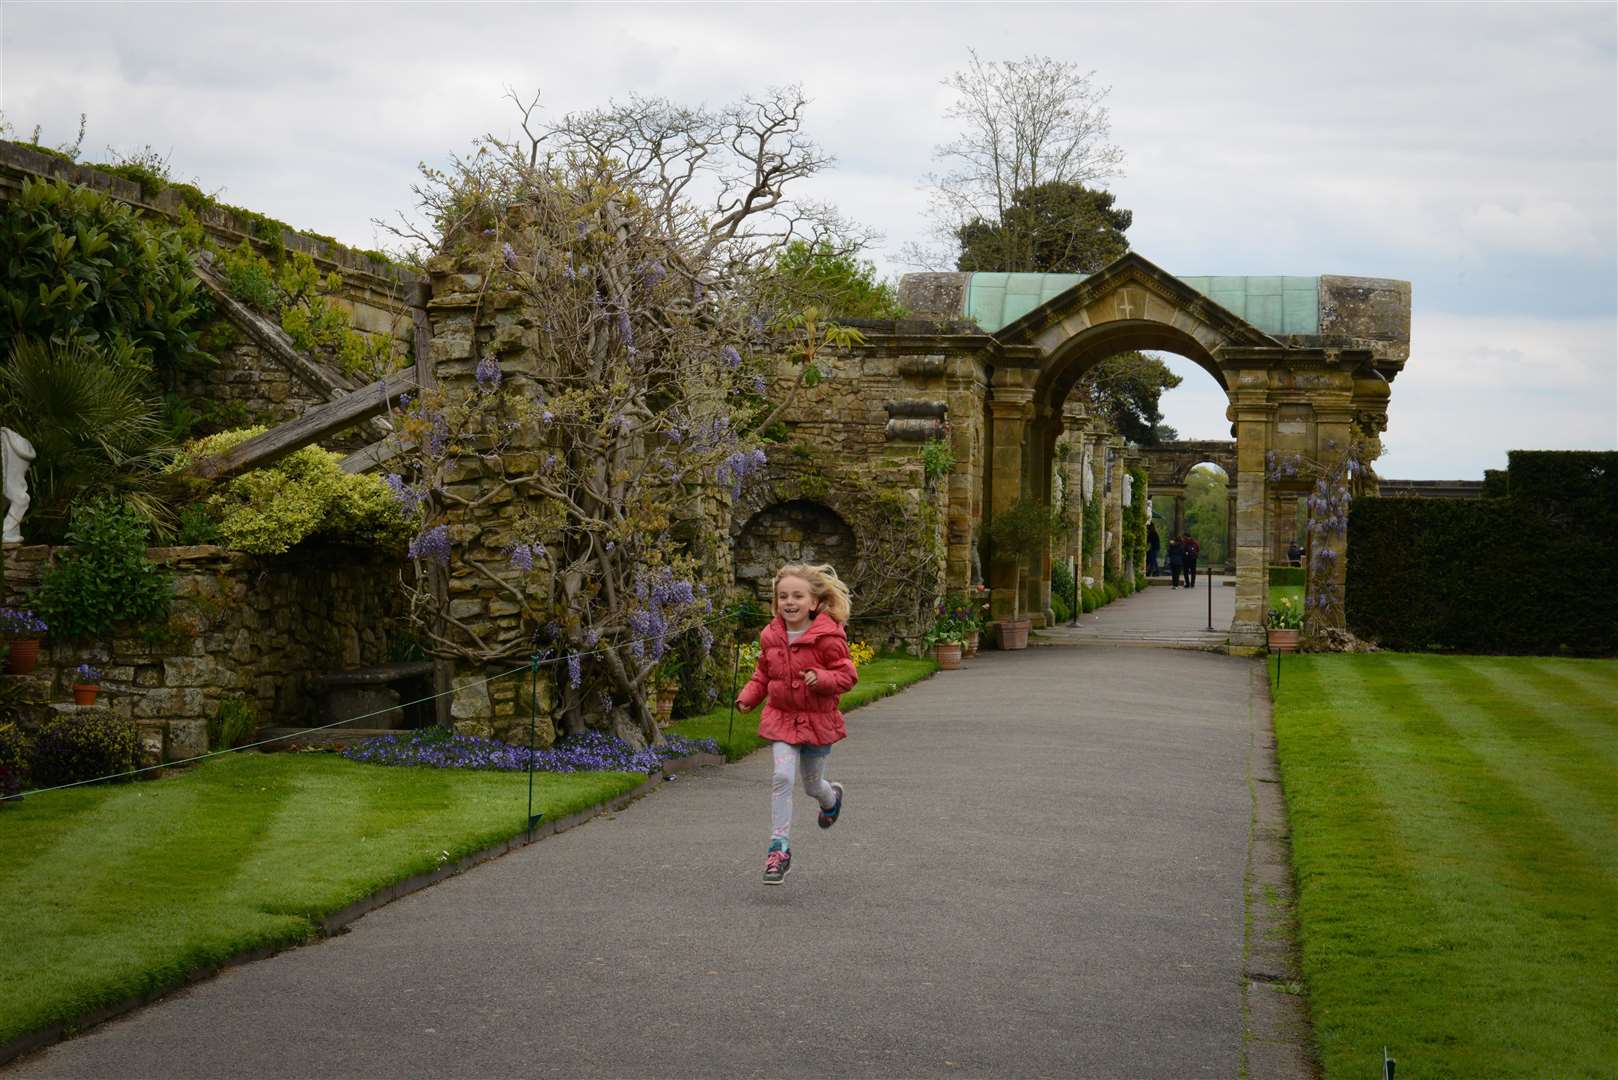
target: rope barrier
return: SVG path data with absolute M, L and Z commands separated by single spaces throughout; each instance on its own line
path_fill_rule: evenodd
M 623 642 L 577 653 L 561 653 L 547 658 L 543 652 L 535 653 L 527 664 L 469 683 L 407 702 L 242 745 L 209 752 L 191 757 L 45 788 L 29 789 L 9 798 L 15 800 L 97 783 L 133 777 L 158 770 L 192 764 L 224 755 L 296 739 L 301 736 L 322 731 L 451 695 L 474 686 L 486 685 L 525 671 L 532 671 L 530 731 L 530 833 L 535 819 L 532 813 L 532 770 L 534 730 L 537 726 L 537 675 L 541 667 L 565 662 L 572 657 L 584 658 L 603 654 L 639 641 L 643 643 L 663 639 L 693 630 L 727 621 L 743 609 L 738 608 L 667 634 L 627 639 Z

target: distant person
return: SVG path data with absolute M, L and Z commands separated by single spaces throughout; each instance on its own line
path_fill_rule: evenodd
M 1147 570 L 1148 576 L 1157 576 L 1159 571 L 1158 562 L 1158 557 L 1160 549 L 1160 538 L 1153 522 L 1148 525 L 1147 540 Z
M 1287 557 L 1290 565 L 1294 567 L 1301 567 L 1301 559 L 1303 551 L 1297 540 L 1293 539 L 1289 544 L 1287 552 Z
M 1196 579 L 1197 564 L 1200 553 L 1200 545 L 1189 533 L 1182 538 L 1182 551 L 1183 573 L 1187 587 L 1194 587 Z
M 1183 566 L 1183 545 L 1181 539 L 1177 537 L 1172 537 L 1168 547 L 1168 561 L 1172 580 L 1170 588 L 1180 588 L 1181 578 Z

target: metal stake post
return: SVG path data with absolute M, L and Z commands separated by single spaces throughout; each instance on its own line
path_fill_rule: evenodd
M 736 707 L 737 684 L 739 680 L 739 671 L 741 643 L 740 639 L 743 628 L 740 623 L 738 610 L 738 625 L 733 631 L 733 653 L 734 661 L 732 687 L 729 706 L 729 719 L 727 725 L 727 736 L 725 750 L 728 757 L 733 731 L 734 719 Z
M 1213 631 L 1212 614 L 1212 588 L 1211 563 L 1204 572 L 1208 585 L 1207 595 L 1208 599 L 1208 630 Z
M 535 744 L 537 720 L 537 679 L 540 667 L 540 657 L 537 653 L 532 655 L 530 667 L 530 685 L 531 693 L 528 768 L 528 829 L 528 839 L 532 842 L 534 826 L 543 818 L 543 813 L 535 814 L 533 807 L 533 783 Z

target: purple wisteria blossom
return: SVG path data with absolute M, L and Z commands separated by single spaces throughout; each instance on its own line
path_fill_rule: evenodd
M 544 558 L 546 554 L 543 544 L 516 543 L 510 550 L 510 564 L 524 571 L 532 571 L 535 558 Z
M 492 739 L 447 733 L 437 727 L 367 739 L 343 750 L 341 755 L 351 761 L 379 765 L 503 771 L 538 771 L 560 773 L 607 771 L 652 773 L 668 761 L 698 753 L 719 753 L 718 744 L 713 739 L 693 740 L 669 734 L 663 743 L 637 751 L 613 736 L 595 730 L 561 739 L 547 749 L 530 750 Z
M 579 689 L 582 684 L 582 660 L 580 654 L 572 651 L 568 656 L 566 661 L 568 670 L 569 684 L 573 689 Z
M 518 258 L 516 251 L 510 243 L 507 242 L 502 245 L 502 254 L 507 267 L 513 270 L 517 268 Z
M 729 483 L 732 489 L 733 498 L 740 498 L 743 483 L 751 476 L 763 470 L 767 463 L 765 451 L 760 447 L 751 451 L 737 451 L 731 454 L 719 465 L 716 476 L 717 481 L 722 484 Z
M 430 560 L 446 566 L 450 563 L 451 549 L 448 526 L 440 524 L 423 530 L 409 544 L 409 557 Z
M 386 476 L 385 481 L 391 493 L 398 503 L 401 510 L 406 516 L 412 516 L 417 513 L 425 496 L 424 492 L 419 488 L 406 483 L 399 473 L 391 473 Z
M 720 356 L 725 365 L 733 370 L 739 368 L 742 363 L 742 358 L 737 349 L 727 344 L 721 351 Z
M 483 392 L 492 392 L 498 389 L 502 380 L 502 373 L 498 360 L 493 357 L 486 357 L 477 364 L 475 375 L 478 386 Z

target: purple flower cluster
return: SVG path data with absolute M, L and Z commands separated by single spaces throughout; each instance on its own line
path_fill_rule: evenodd
M 417 513 L 424 498 L 424 493 L 420 488 L 406 484 L 402 476 L 396 473 L 391 473 L 384 479 L 404 515 L 411 516 Z
M 429 453 L 433 458 L 442 457 L 446 449 L 449 435 L 448 420 L 442 412 L 431 414 L 431 425 L 428 438 L 428 447 Z
M 506 771 L 527 771 L 531 764 L 535 771 L 562 773 L 609 771 L 652 773 L 669 760 L 697 753 L 719 753 L 713 739 L 694 740 L 668 735 L 664 743 L 638 751 L 613 736 L 593 731 L 559 740 L 547 749 L 530 750 L 492 739 L 443 733 L 442 729 L 425 729 L 396 735 L 390 733 L 346 747 L 341 756 L 353 761 L 380 765 Z
M 696 608 L 706 613 L 712 611 L 712 601 L 705 586 L 676 578 L 669 569 L 663 568 L 651 574 L 642 574 L 636 580 L 634 590 L 637 603 L 627 618 L 631 636 L 626 646 L 637 660 L 644 658 L 649 647 L 653 659 L 661 659 L 667 649 L 670 635 L 678 632 L 682 614 Z M 707 635 L 705 645 L 711 645 L 711 635 Z
M 13 635 L 25 635 L 44 634 L 49 630 L 45 621 L 30 609 L 0 608 L 0 631 Z
M 547 555 L 543 545 L 538 543 L 516 543 L 510 550 L 510 564 L 524 571 L 532 571 L 535 557 L 543 558 Z
M 580 654 L 576 652 L 568 653 L 567 662 L 569 685 L 574 689 L 580 689 L 582 685 L 582 659 Z
M 77 682 L 85 684 L 98 684 L 101 679 L 101 672 L 89 663 L 82 663 L 74 670 Z
M 502 374 L 498 360 L 493 357 L 487 357 L 479 361 L 475 373 L 476 381 L 481 391 L 492 392 L 500 387 Z
M 743 482 L 752 475 L 763 470 L 767 463 L 767 457 L 763 448 L 756 448 L 751 451 L 737 451 L 731 454 L 719 465 L 716 478 L 719 483 L 731 485 L 733 498 L 740 498 Z
M 621 340 L 627 349 L 633 349 L 635 342 L 634 328 L 628 310 L 620 309 L 616 316 L 617 329 Z
M 742 358 L 737 349 L 731 345 L 727 345 L 721 350 L 720 357 L 723 363 L 732 370 L 739 368 L 742 363 Z
M 507 242 L 502 245 L 502 252 L 504 260 L 508 268 L 513 270 L 517 269 L 518 257 L 516 252 L 511 243 Z
M 448 526 L 442 524 L 422 530 L 409 544 L 409 557 L 432 560 L 447 566 L 450 561 L 451 547 Z
M 642 263 L 640 270 L 643 281 L 648 287 L 654 287 L 662 282 L 667 277 L 667 270 L 661 262 L 655 259 L 649 259 Z

